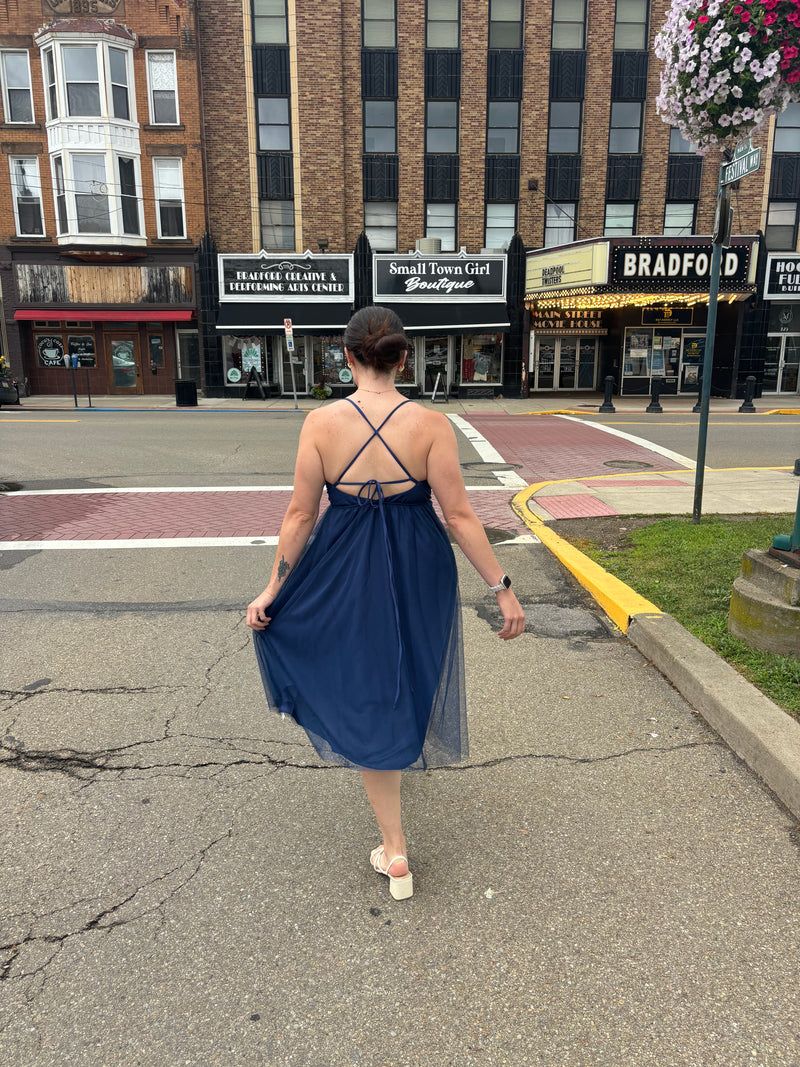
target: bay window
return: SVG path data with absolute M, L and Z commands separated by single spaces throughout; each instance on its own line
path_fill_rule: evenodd
M 80 235 L 81 240 L 95 236 L 123 238 L 141 238 L 141 184 L 138 158 L 119 154 L 109 149 L 101 152 L 66 151 L 52 157 L 52 166 L 57 229 L 60 238 L 76 238 Z
M 75 120 L 136 122 L 135 97 L 132 62 L 133 41 L 100 39 L 68 33 L 53 35 L 46 26 L 41 35 L 43 78 L 48 121 L 64 123 Z

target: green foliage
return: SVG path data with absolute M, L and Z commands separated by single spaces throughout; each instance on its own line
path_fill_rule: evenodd
M 642 595 L 673 616 L 692 633 L 707 644 L 771 699 L 800 719 L 800 659 L 759 651 L 727 632 L 727 622 L 732 585 L 740 570 L 742 553 L 751 548 L 769 548 L 774 535 L 791 531 L 794 515 L 775 515 L 708 517 L 695 526 L 689 517 L 675 517 L 661 520 L 631 532 L 619 550 L 607 550 L 600 544 L 582 541 L 581 550 Z

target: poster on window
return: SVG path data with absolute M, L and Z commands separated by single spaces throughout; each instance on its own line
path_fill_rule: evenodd
M 252 341 L 254 342 L 246 342 L 243 347 L 241 356 L 242 362 L 242 373 L 247 374 L 253 369 L 262 374 L 262 362 L 261 343 Z
M 96 366 L 96 360 L 94 338 L 92 335 L 70 335 L 67 340 L 68 346 L 68 353 L 71 361 L 73 357 L 77 356 L 78 360 L 78 365 L 84 367 L 92 367 Z
M 39 366 L 47 367 L 68 366 L 68 357 L 65 358 L 65 354 L 62 337 L 58 336 L 47 336 L 41 335 L 36 338 L 37 361 Z

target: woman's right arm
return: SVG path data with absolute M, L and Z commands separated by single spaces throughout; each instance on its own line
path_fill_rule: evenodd
M 482 525 L 469 503 L 460 467 L 455 433 L 448 419 L 436 413 L 432 442 L 427 459 L 427 479 L 442 509 L 446 522 L 456 541 L 470 562 L 489 586 L 499 584 L 503 572 L 492 550 Z M 496 594 L 497 602 L 505 620 L 498 636 L 505 640 L 513 639 L 524 631 L 525 621 L 524 613 L 514 592 L 504 589 Z

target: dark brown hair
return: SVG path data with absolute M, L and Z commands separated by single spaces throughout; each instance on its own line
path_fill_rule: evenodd
M 398 365 L 410 346 L 401 321 L 397 314 L 390 309 L 378 306 L 367 306 L 354 314 L 347 325 L 344 336 L 344 345 L 351 351 L 358 362 L 380 373 L 388 372 Z

